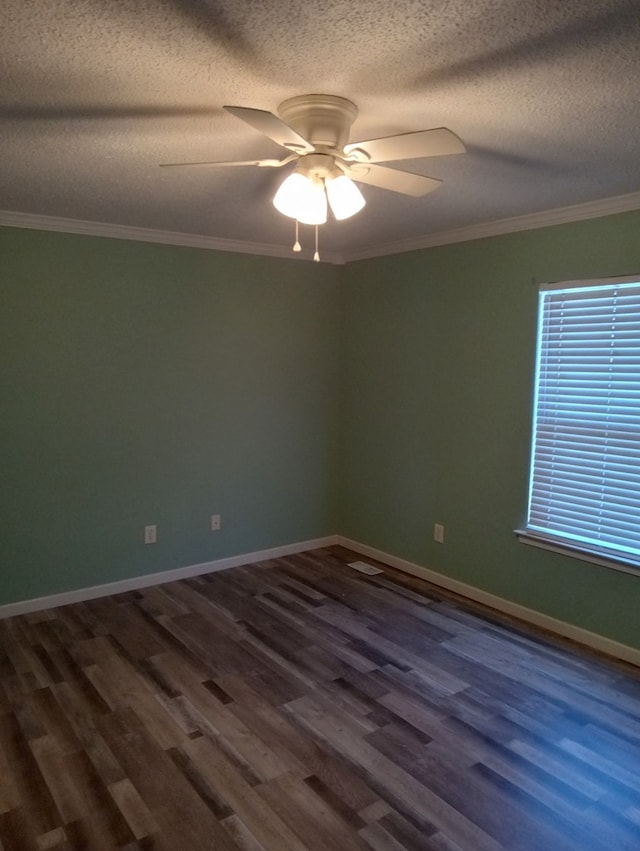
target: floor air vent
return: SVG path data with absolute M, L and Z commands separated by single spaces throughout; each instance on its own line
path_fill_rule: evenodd
M 365 574 L 369 575 L 373 575 L 383 573 L 383 570 L 363 562 L 359 561 L 357 562 L 349 563 L 348 566 L 353 569 Z

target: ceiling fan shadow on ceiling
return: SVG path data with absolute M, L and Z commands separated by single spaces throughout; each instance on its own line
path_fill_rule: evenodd
M 281 184 L 272 201 L 278 211 L 296 221 L 296 239 L 292 250 L 299 251 L 298 223 L 316 225 L 316 248 L 314 259 L 319 260 L 317 226 L 326 223 L 329 208 L 336 219 L 343 220 L 355 214 L 365 206 L 365 200 L 356 183 L 370 185 L 414 197 L 423 196 L 437 188 L 443 182 L 438 179 L 384 166 L 378 163 L 463 153 L 466 149 L 460 139 L 448 128 L 436 128 L 350 143 L 349 132 L 358 112 L 356 105 L 343 97 L 321 94 L 295 96 L 280 104 L 277 115 L 268 111 L 228 105 L 224 109 L 283 147 L 289 153 L 280 159 L 271 159 L 186 163 L 162 163 L 162 167 L 231 167 L 254 166 L 264 168 L 281 168 L 295 162 L 294 168 Z

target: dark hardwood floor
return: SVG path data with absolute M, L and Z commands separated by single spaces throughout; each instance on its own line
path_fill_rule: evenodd
M 638 851 L 640 847 L 640 682 L 634 670 L 552 642 L 391 570 L 368 578 L 345 566 L 359 556 L 333 548 L 0 621 L 0 848 L 5 849 L 154 849 L 166 851 L 363 851 Z

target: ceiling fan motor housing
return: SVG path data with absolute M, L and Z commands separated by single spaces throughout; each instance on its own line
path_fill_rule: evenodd
M 341 153 L 348 141 L 350 129 L 358 113 L 357 107 L 351 101 L 338 96 L 319 94 L 312 94 L 293 97 L 282 102 L 278 109 L 279 117 L 304 138 L 313 144 L 316 149 L 325 147 L 328 151 Z

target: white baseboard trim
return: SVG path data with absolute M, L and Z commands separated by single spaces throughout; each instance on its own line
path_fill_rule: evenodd
M 640 649 L 629 646 L 582 628 L 536 611 L 442 574 L 364 544 L 342 536 L 337 536 L 339 545 L 426 581 L 503 613 L 591 648 L 597 651 L 640 667 Z
M 117 581 L 12 603 L 0 605 L 0 619 L 112 595 L 223 570 L 320 548 L 336 545 L 338 541 L 338 536 L 333 535 L 230 557 L 155 573 L 133 577 Z
M 0 619 L 112 595 L 246 565 L 321 548 L 338 545 L 417 577 L 478 603 L 591 648 L 597 651 L 640 667 L 640 649 L 626 645 L 585 629 L 528 608 L 409 561 L 340 535 L 333 535 L 178 568 L 36 598 L 0 605 Z

